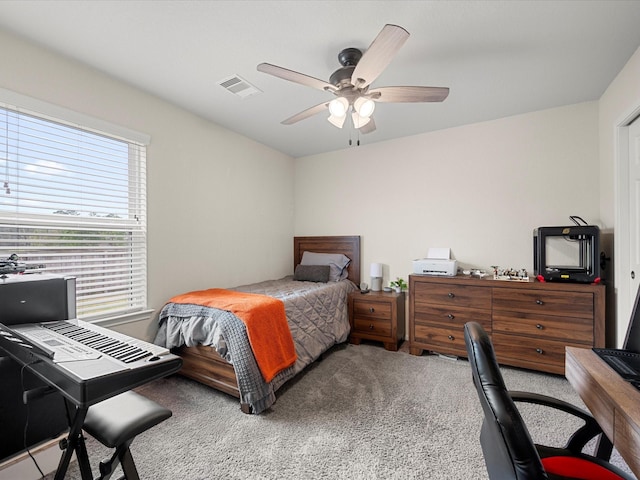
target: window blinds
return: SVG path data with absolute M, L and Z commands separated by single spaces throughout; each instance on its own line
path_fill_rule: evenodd
M 146 146 L 139 143 L 35 114 L 22 111 L 17 107 L 2 105 L 0 109 L 0 243 L 0 259 L 15 253 L 27 267 L 27 272 L 40 271 L 77 278 L 77 309 L 79 317 L 88 320 L 129 313 L 146 309 Z

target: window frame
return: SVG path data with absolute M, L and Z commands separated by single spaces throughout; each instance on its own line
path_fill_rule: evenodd
M 65 218 L 63 215 L 9 212 L 0 212 L 0 218 L 3 224 L 10 225 L 24 224 L 28 229 L 34 226 L 57 225 L 65 225 L 80 232 L 85 229 L 107 229 L 111 226 L 117 226 L 114 230 L 131 233 L 129 244 L 131 248 L 141 249 L 136 253 L 130 253 L 128 258 L 135 259 L 130 265 L 139 267 L 135 282 L 131 281 L 131 291 L 139 295 L 139 303 L 132 307 L 113 310 L 107 313 L 99 313 L 81 316 L 84 320 L 97 321 L 112 320 L 145 315 L 150 311 L 148 305 L 147 264 L 147 227 L 146 151 L 151 139 L 148 135 L 58 106 L 0 88 L 0 107 L 35 117 L 41 120 L 84 131 L 128 144 L 128 160 L 129 178 L 135 178 L 134 207 L 132 212 L 131 191 L 129 191 L 129 216 L 125 219 L 86 216 Z M 82 294 L 79 292 L 77 304 L 82 306 Z M 132 144 L 139 153 L 135 153 Z

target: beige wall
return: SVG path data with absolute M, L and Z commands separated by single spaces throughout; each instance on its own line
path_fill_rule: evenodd
M 149 229 L 149 302 L 155 310 L 172 294 L 206 285 L 228 286 L 285 275 L 290 272 L 292 235 L 362 234 L 364 280 L 369 278 L 368 267 L 371 262 L 385 263 L 385 281 L 410 273 L 412 259 L 425 256 L 429 247 L 450 247 L 462 266 L 487 268 L 491 265 L 532 269 L 531 232 L 536 226 L 566 224 L 570 215 L 578 215 L 599 226 L 612 238 L 616 215 L 616 188 L 614 126 L 640 103 L 640 53 L 636 53 L 598 102 L 590 102 L 542 111 L 375 144 L 357 147 L 296 160 L 209 122 L 103 74 L 0 32 L 0 87 L 151 135 L 148 157 Z M 141 327 L 129 327 L 128 332 L 139 332 Z
M 149 305 L 156 310 L 171 296 L 184 291 L 211 286 L 228 286 L 287 275 L 292 269 L 293 203 L 293 158 L 206 121 L 155 97 L 128 86 L 108 76 L 31 45 L 0 31 L 0 87 L 150 135 L 151 141 L 148 150 L 148 245 Z M 137 326 L 120 327 L 129 333 L 144 337 L 152 334 L 146 321 Z
M 624 127 L 632 118 L 640 113 L 640 49 L 638 49 L 609 86 L 599 101 L 599 144 L 601 193 L 600 198 L 601 217 L 609 230 L 615 230 L 615 255 L 613 259 L 615 274 L 615 291 L 611 292 L 608 299 L 617 309 L 616 333 L 617 345 L 622 345 L 627 327 L 635 292 L 631 292 L 629 287 L 628 244 L 629 222 L 625 204 L 628 200 L 628 189 L 626 185 L 626 173 L 624 148 L 620 148 L 620 142 L 624 142 L 625 131 Z
M 425 257 L 429 247 L 450 247 L 455 258 L 464 266 L 487 269 L 492 265 L 533 270 L 532 230 L 539 226 L 571 224 L 568 215 L 579 215 L 592 224 L 599 224 L 598 113 L 596 101 L 485 122 L 295 160 L 295 234 L 362 234 L 363 262 L 363 278 L 368 281 L 370 262 L 383 262 L 385 284 L 397 276 L 407 277 L 411 270 L 411 259 Z

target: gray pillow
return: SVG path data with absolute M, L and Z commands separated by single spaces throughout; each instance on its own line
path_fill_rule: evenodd
M 320 253 L 305 251 L 301 261 L 301 265 L 328 265 L 330 268 L 330 272 L 329 281 L 339 281 L 347 278 L 348 274 L 347 267 L 351 260 L 346 256 L 342 254 Z
M 300 264 L 296 266 L 293 279 L 299 281 L 306 281 L 326 283 L 328 282 L 330 274 L 330 269 L 329 265 L 304 265 Z

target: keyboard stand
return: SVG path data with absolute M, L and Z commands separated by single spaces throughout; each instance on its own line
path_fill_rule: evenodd
M 66 440 L 63 440 L 66 444 L 53 480 L 63 480 L 65 476 L 73 454 L 75 451 L 82 480 L 93 480 L 93 476 L 90 464 L 82 430 L 88 407 L 78 407 L 65 398 L 70 428 L 69 433 Z

